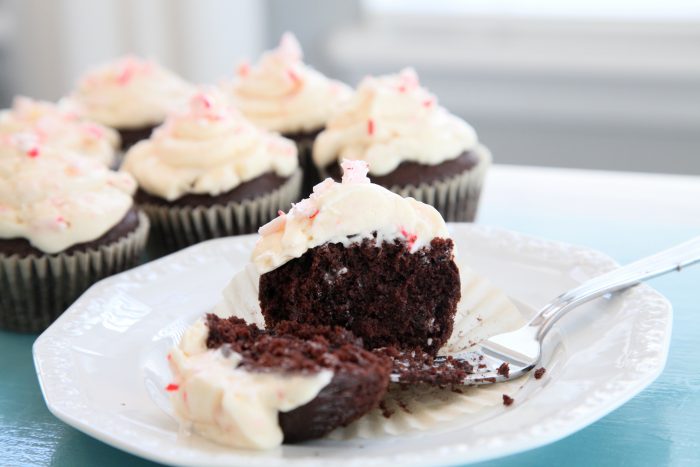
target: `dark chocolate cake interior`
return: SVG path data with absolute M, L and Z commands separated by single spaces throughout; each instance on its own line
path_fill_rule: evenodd
M 287 320 L 305 324 L 339 326 L 362 338 L 366 348 L 395 347 L 399 349 L 419 349 L 434 356 L 451 335 L 456 307 L 460 297 L 460 281 L 458 269 L 453 260 L 453 243 L 451 239 L 434 238 L 429 245 L 412 253 L 408 249 L 409 243 L 402 240 L 377 244 L 376 239 L 367 239 L 362 242 L 345 246 L 341 244 L 325 244 L 307 251 L 301 256 L 260 277 L 259 301 L 268 328 Z

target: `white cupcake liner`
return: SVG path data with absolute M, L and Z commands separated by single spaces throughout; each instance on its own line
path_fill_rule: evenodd
M 258 228 L 276 217 L 279 210 L 288 210 L 292 202 L 298 201 L 302 178 L 301 170 L 297 169 L 280 187 L 269 193 L 261 195 L 253 199 L 229 203 L 225 205 L 203 206 L 167 206 L 144 203 L 139 206 L 148 214 L 154 228 L 154 235 L 159 236 L 167 246 L 177 249 L 213 238 L 257 232 Z
M 392 386 L 381 405 L 394 413 L 388 418 L 384 416 L 381 409 L 375 409 L 347 427 L 337 429 L 329 435 L 332 439 L 369 438 L 427 430 L 439 426 L 443 428 L 451 422 L 458 422 L 466 414 L 471 414 L 470 420 L 486 414 L 501 404 L 503 394 L 514 394 L 525 379 L 495 385 L 469 388 L 461 388 L 462 394 L 448 389 L 426 387 L 419 385 L 406 389 Z M 518 309 L 503 292 L 457 259 L 460 274 L 462 298 L 458 304 L 453 333 L 439 353 L 448 355 L 465 349 L 493 335 L 514 330 L 526 322 Z M 259 275 L 252 264 L 236 274 L 224 291 L 224 299 L 213 311 L 224 318 L 233 315 L 264 328 L 264 319 L 261 312 L 258 299 Z
M 92 284 L 103 278 L 125 270 L 135 265 L 146 244 L 149 230 L 149 221 L 145 213 L 139 212 L 139 222 L 136 229 L 113 243 L 106 244 L 94 249 L 49 255 L 21 257 L 17 254 L 9 256 L 0 254 L 0 328 L 19 332 L 39 332 L 47 327 Z
M 492 158 L 490 151 L 485 146 L 479 145 L 475 151 L 479 159 L 476 165 L 469 170 L 455 175 L 445 180 L 429 183 L 422 183 L 418 185 L 393 185 L 390 190 L 404 197 L 412 197 L 419 201 L 431 205 L 436 208 L 447 222 L 472 222 L 475 218 L 482 189 L 487 171 L 491 164 Z M 321 179 L 327 178 L 329 176 L 325 169 L 318 169 Z

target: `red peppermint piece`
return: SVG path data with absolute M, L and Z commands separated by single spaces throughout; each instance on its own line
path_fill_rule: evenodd
M 319 213 L 320 212 L 319 209 L 316 209 L 313 214 L 311 214 L 308 218 L 313 220 Z
M 38 147 L 32 147 L 27 151 L 27 155 L 32 158 L 35 158 L 39 156 L 40 155 L 40 151 Z
M 300 78 L 296 71 L 290 68 L 287 70 L 287 74 L 289 78 L 289 79 L 295 83 L 298 83 L 300 80 Z
M 412 249 L 417 239 L 417 235 L 413 233 L 408 232 L 405 228 L 401 227 L 401 233 L 405 238 L 409 249 Z
M 434 104 L 434 103 L 433 99 L 427 99 L 422 103 L 424 107 L 429 108 L 433 106 Z
M 172 383 L 171 383 L 167 385 L 165 389 L 170 392 L 176 391 L 179 389 L 179 385 Z
M 243 62 L 238 65 L 237 70 L 237 74 L 242 77 L 246 77 L 250 72 L 251 67 L 249 63 L 247 62 Z
M 375 126 L 374 121 L 373 119 L 368 119 L 367 124 L 367 131 L 369 135 L 373 135 L 375 130 Z

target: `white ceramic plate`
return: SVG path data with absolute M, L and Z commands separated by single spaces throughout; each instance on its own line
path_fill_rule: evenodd
M 189 323 L 214 307 L 231 277 L 246 264 L 253 240 L 252 236 L 221 239 L 207 242 L 104 280 L 92 287 L 34 343 L 34 356 L 37 373 L 48 408 L 59 419 L 108 444 L 152 460 L 175 465 L 329 465 L 444 464 L 465 463 L 508 455 L 550 443 L 589 425 L 630 399 L 656 378 L 666 362 L 673 313 L 667 300 L 645 284 L 609 299 L 601 299 L 577 309 L 560 321 L 546 343 L 544 364 L 548 370 L 543 380 L 527 379 L 507 392 L 517 400 L 511 408 L 498 405 L 476 417 L 466 412 L 443 426 L 375 438 L 325 439 L 266 452 L 240 451 L 214 445 L 199 437 L 181 435 L 164 402 L 162 382 L 168 373 L 164 356 Z M 516 233 L 470 225 L 455 224 L 450 227 L 463 260 L 514 298 L 526 315 L 566 289 L 616 266 L 610 258 L 589 249 L 527 237 Z

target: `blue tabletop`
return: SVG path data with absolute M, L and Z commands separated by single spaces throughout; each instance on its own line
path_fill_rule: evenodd
M 700 465 L 700 352 L 697 343 L 700 339 L 700 265 L 675 274 L 654 280 L 651 284 L 669 299 L 674 307 L 673 335 L 668 363 L 658 380 L 626 404 L 592 425 L 556 443 L 524 453 L 479 464 L 484 467 L 500 466 L 589 465 L 672 466 Z M 90 465 L 113 466 L 139 466 L 156 465 L 103 444 L 62 423 L 49 413 L 42 398 L 32 362 L 31 347 L 37 336 L 0 332 L 0 466 L 52 465 L 57 467 Z M 520 206 L 516 209 L 509 208 L 497 197 L 485 202 L 478 222 L 504 227 L 534 235 L 593 247 L 607 253 L 622 264 L 698 235 L 700 222 L 655 223 L 653 217 L 645 220 L 626 217 L 604 216 L 597 220 L 588 214 L 574 210 L 564 218 L 559 211 L 553 213 L 536 206 Z M 691 201 L 700 204 L 700 197 Z

